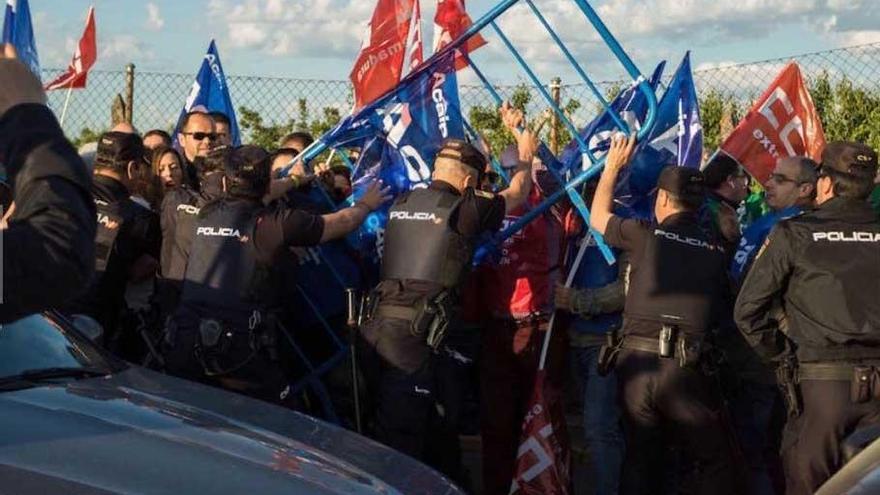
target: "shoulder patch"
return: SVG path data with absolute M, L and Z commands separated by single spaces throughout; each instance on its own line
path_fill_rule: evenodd
M 474 192 L 475 196 L 481 197 L 487 199 L 493 199 L 495 196 L 495 194 L 478 189 L 474 189 Z

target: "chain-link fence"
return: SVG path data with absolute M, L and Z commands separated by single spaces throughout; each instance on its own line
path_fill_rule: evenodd
M 822 80 L 834 86 L 843 82 L 872 94 L 880 93 L 880 43 L 872 44 L 759 62 L 698 70 L 693 73 L 701 100 L 712 99 L 735 119 L 766 87 L 789 60 L 798 62 L 808 83 L 815 85 Z M 296 122 L 301 124 L 329 107 L 345 112 L 351 105 L 351 90 L 348 81 L 332 81 L 230 76 L 227 83 L 237 108 L 245 107 L 258 113 L 266 124 Z M 149 72 L 137 72 L 134 79 L 133 123 L 140 129 L 171 129 L 192 86 L 193 75 Z M 117 94 L 125 95 L 126 71 L 93 71 L 89 76 L 88 89 L 73 91 L 63 126 L 70 137 L 77 138 L 85 128 L 98 132 L 109 127 L 111 120 L 111 105 Z M 559 100 L 571 109 L 571 119 L 577 125 L 583 125 L 596 115 L 598 105 L 585 84 L 562 81 Z M 466 116 L 474 106 L 491 106 L 494 102 L 483 86 L 461 85 L 460 98 Z M 498 86 L 501 96 L 511 96 L 517 91 L 530 93 L 530 106 L 537 108 L 544 104 L 534 88 L 523 85 Z M 50 94 L 49 103 L 60 116 L 67 91 L 55 91 Z M 596 85 L 607 94 L 623 86 L 625 81 L 602 81 Z M 710 116 L 708 126 L 723 126 L 724 117 Z M 60 71 L 44 70 L 43 80 L 52 80 Z M 674 70 L 676 61 L 670 61 L 666 77 L 667 82 Z

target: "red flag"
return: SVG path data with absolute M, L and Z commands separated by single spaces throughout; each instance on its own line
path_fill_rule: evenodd
M 409 65 L 410 72 L 423 63 L 424 55 L 422 36 L 420 6 L 419 1 L 415 0 L 415 6 L 414 13 L 412 17 L 412 26 L 410 30 L 410 37 L 409 44 L 410 48 L 408 53 Z
M 797 64 L 793 62 L 788 64 L 721 146 L 721 150 L 737 160 L 754 177 L 762 184 L 767 181 L 779 158 L 806 155 L 818 161 L 825 146 L 825 139 L 821 122 Z
M 79 42 L 76 50 L 66 72 L 45 86 L 46 90 L 64 89 L 73 88 L 86 88 L 87 76 L 88 72 L 94 64 L 97 58 L 96 37 L 96 31 L 94 13 L 94 7 L 89 8 L 85 29 Z
M 466 12 L 464 0 L 438 0 L 437 10 L 435 15 L 434 42 L 434 49 L 435 53 L 464 33 L 472 24 L 472 20 Z M 485 40 L 481 35 L 475 34 L 458 49 L 461 54 L 466 55 L 486 44 Z M 469 65 L 464 57 L 457 56 L 456 61 L 456 71 Z
M 391 89 L 399 82 L 403 71 L 409 31 L 414 9 L 415 0 L 379 0 L 370 22 L 367 34 L 358 57 L 350 74 L 354 89 L 356 110 L 371 102 Z
M 510 494 L 537 495 L 569 495 L 571 458 L 563 409 L 559 398 L 546 397 L 544 391 L 546 384 L 546 371 L 538 370 L 530 406 L 523 422 L 521 442 L 518 451 L 513 480 L 511 485 Z

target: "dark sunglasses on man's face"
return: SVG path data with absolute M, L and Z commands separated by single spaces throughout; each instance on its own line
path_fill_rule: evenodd
M 217 138 L 217 134 L 213 133 L 199 132 L 184 132 L 183 134 L 188 136 L 192 136 L 196 141 L 202 141 L 207 139 L 214 142 Z

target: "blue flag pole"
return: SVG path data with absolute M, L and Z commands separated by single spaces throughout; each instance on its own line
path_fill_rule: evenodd
M 524 0 L 527 4 L 551 37 L 563 53 L 566 58 L 600 103 L 605 111 L 610 113 L 612 118 L 617 126 L 622 130 L 628 134 L 630 129 L 625 122 L 620 119 L 616 112 L 611 111 L 609 103 L 598 89 L 590 78 L 549 24 L 543 14 L 539 11 L 531 0 Z
M 526 71 L 533 83 L 554 111 L 558 114 L 569 129 L 577 143 L 583 155 L 589 157 L 592 163 L 597 162 L 589 152 L 585 143 L 571 121 L 564 114 L 543 86 L 515 48 L 494 22 L 490 23 L 521 67 Z M 573 189 L 567 189 L 566 194 L 588 227 L 589 226 L 590 216 L 589 210 L 579 192 Z M 597 244 L 605 260 L 612 265 L 616 260 L 613 252 L 599 233 L 594 231 Z M 469 60 L 470 65 L 495 99 L 497 104 L 501 104 L 501 97 L 473 62 Z M 565 180 L 551 164 L 547 163 L 546 168 L 560 185 L 565 185 Z M 550 153 L 542 141 L 540 145 L 545 153 Z M 528 224 L 523 222 L 522 226 Z

